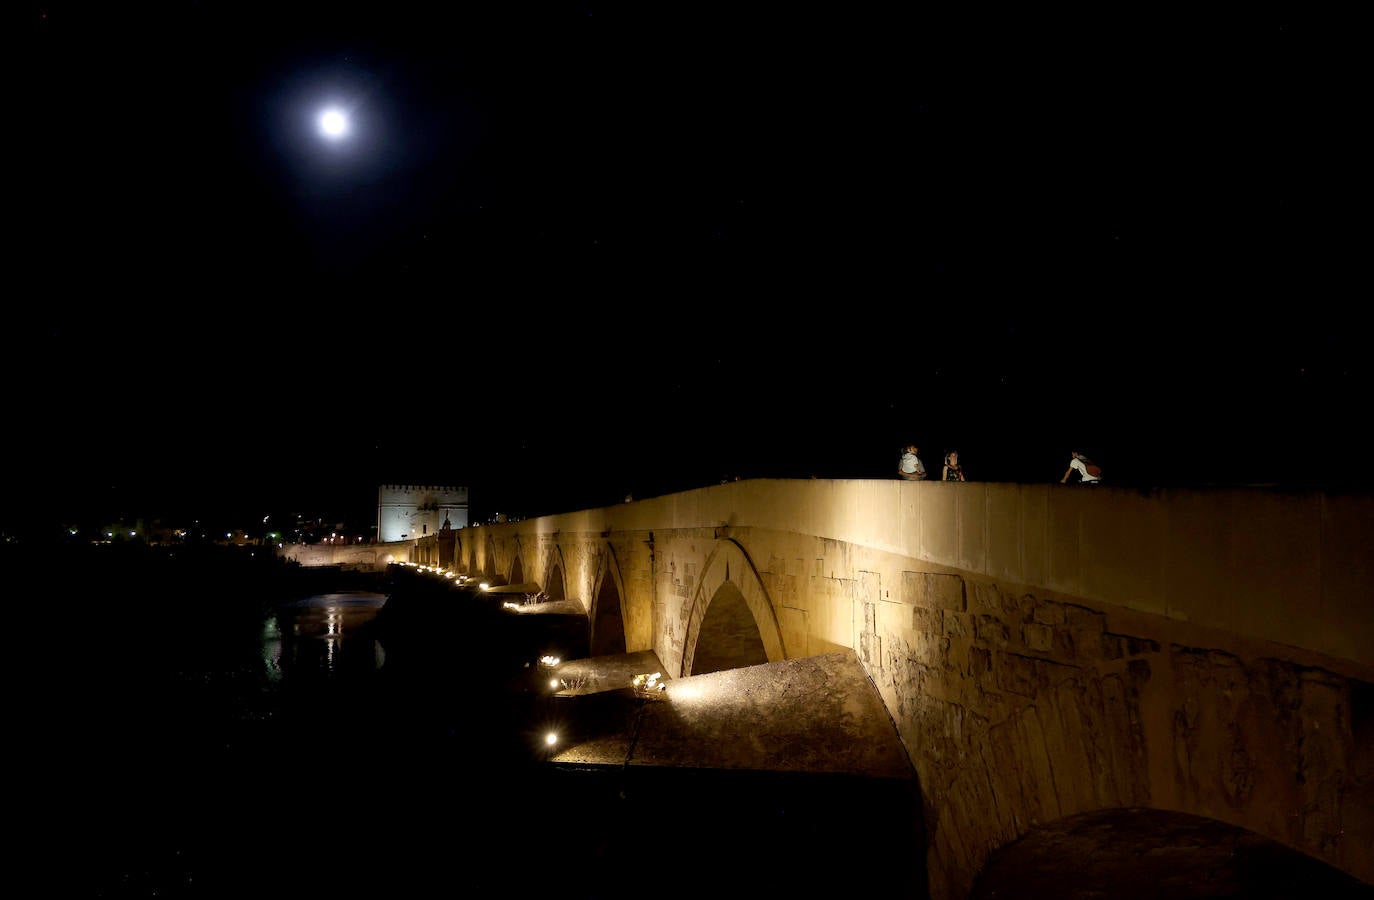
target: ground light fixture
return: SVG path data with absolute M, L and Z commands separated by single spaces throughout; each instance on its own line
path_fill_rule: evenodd
M 643 694 L 653 694 L 665 690 L 666 685 L 658 680 L 662 677 L 660 672 L 635 675 L 632 679 L 632 685 L 636 693 Z
M 542 670 L 551 670 L 557 667 L 561 661 L 558 657 L 551 655 L 544 655 L 538 658 L 538 668 Z M 549 686 L 552 690 L 557 691 L 563 686 L 563 682 L 558 677 L 552 677 L 549 681 Z

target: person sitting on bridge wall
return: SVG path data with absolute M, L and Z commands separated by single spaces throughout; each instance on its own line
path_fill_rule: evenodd
M 1078 473 L 1078 483 L 1085 484 L 1096 484 L 1100 482 L 1101 469 L 1091 462 L 1086 455 L 1077 450 L 1072 450 L 1069 467 L 1061 479 L 1061 483 L 1067 483 L 1072 475 L 1076 472 Z
M 900 477 L 906 480 L 922 480 L 926 478 L 927 472 L 918 455 L 919 446 L 909 443 L 902 454 L 899 464 L 898 473 Z
M 966 481 L 964 472 L 959 462 L 959 455 L 957 450 L 951 450 L 946 454 L 942 471 L 942 481 Z

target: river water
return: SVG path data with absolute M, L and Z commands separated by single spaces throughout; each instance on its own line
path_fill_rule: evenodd
M 10 623 L 28 692 L 19 700 L 21 761 L 11 766 L 21 803 L 12 808 L 24 829 L 21 857 L 47 897 L 255 897 L 428 896 L 436 892 L 531 897 L 551 872 L 531 867 L 509 848 L 535 840 L 538 779 L 506 718 L 512 707 L 483 688 L 481 651 L 464 648 L 473 635 L 453 635 L 450 641 L 461 666 L 397 665 L 373 626 L 387 595 L 381 590 L 322 590 L 284 581 L 272 562 L 210 552 L 119 551 L 108 548 L 50 562 L 53 573 L 34 588 L 34 605 Z

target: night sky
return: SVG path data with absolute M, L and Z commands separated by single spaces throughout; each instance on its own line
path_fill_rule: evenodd
M 5 524 L 78 516 L 239 516 L 298 507 L 369 515 L 379 482 L 468 484 L 475 516 L 566 511 L 744 477 L 891 477 L 902 445 L 914 440 L 932 471 L 954 447 L 974 480 L 1057 482 L 1077 446 L 1121 485 L 1238 484 L 1367 488 L 1361 442 L 1370 406 L 1368 281 L 1355 256 L 1367 248 L 1365 99 L 1356 89 L 1353 24 L 1282 6 L 1198 18 L 1157 9 L 1085 14 L 823 5 L 745 13 L 742 4 L 434 4 L 202 2 L 15 4 L 5 45 L 12 66 L 6 346 L 7 466 L 16 487 Z M 351 134 L 331 143 L 316 132 L 316 116 L 328 102 L 351 111 Z

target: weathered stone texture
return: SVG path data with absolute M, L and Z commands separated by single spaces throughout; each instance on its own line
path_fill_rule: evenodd
M 1172 646 L 1169 650 L 1177 688 L 1183 699 L 1174 719 L 1175 775 L 1180 791 L 1189 797 L 1196 812 L 1274 835 L 1320 858 L 1342 860 L 1357 851 L 1344 840 L 1354 772 L 1367 765 L 1374 748 L 1356 746 L 1348 726 L 1351 686 L 1347 680 L 1273 659 L 1247 663 L 1226 654 Z
M 911 605 L 961 611 L 965 609 L 964 580 L 956 575 L 919 572 L 902 572 L 901 602 Z

